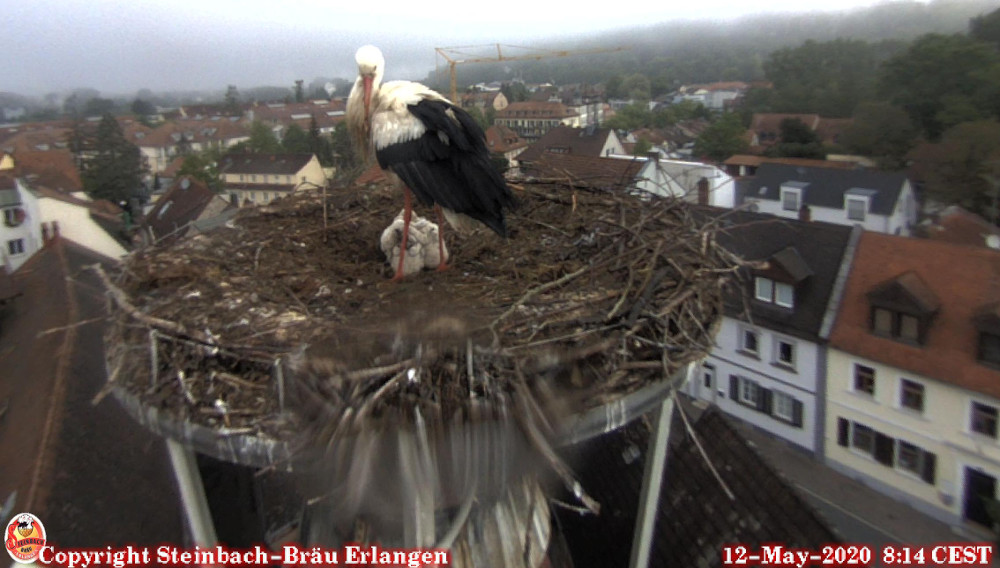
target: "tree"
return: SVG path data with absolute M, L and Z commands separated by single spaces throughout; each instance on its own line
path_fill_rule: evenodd
M 615 74 L 610 77 L 605 83 L 605 94 L 608 99 L 620 99 L 625 97 L 622 87 L 623 79 L 621 75 Z
M 1000 123 L 994 120 L 960 123 L 944 133 L 940 142 L 933 145 L 923 153 L 923 165 L 928 177 L 926 185 L 928 198 L 943 204 L 956 204 L 998 222 L 994 207 L 997 197 L 997 179 L 1000 174 Z
M 469 114 L 484 131 L 489 128 L 491 124 L 487 119 L 485 115 L 481 109 L 475 106 L 471 106 L 473 107 L 466 109 Z
M 144 99 L 136 98 L 131 105 L 131 112 L 136 115 L 142 117 L 156 114 L 157 110 L 153 104 Z
M 270 127 L 259 121 L 255 120 L 252 124 L 250 130 L 250 136 L 245 147 L 246 151 L 252 153 L 280 153 L 282 149 L 281 144 Z
M 176 155 L 181 156 L 186 156 L 191 154 L 193 150 L 191 142 L 184 133 L 182 133 L 176 145 Z
M 897 170 L 907 165 L 905 159 L 908 152 L 914 147 L 918 132 L 908 115 L 902 110 L 886 103 L 864 103 L 856 110 L 852 124 L 843 133 L 841 142 L 849 152 L 875 158 L 882 169 Z
M 366 165 L 361 155 L 359 154 L 355 145 L 351 139 L 345 124 L 341 123 L 336 126 L 331 137 L 331 143 L 335 166 L 338 168 L 338 176 L 344 179 L 351 179 L 360 174 Z
M 975 39 L 983 42 L 992 43 L 995 47 L 1000 48 L 1000 9 L 996 9 L 988 14 L 979 16 L 974 18 L 970 21 L 969 32 L 970 36 Z
M 228 85 L 224 100 L 224 108 L 227 113 L 231 115 L 242 115 L 242 110 L 240 106 L 240 97 L 236 85 Z
M 644 156 L 652 149 L 653 145 L 648 139 L 644 138 L 640 138 L 636 143 L 632 153 L 635 156 Z
M 310 146 L 309 135 L 297 124 L 293 123 L 287 129 L 281 141 L 281 145 L 286 152 L 293 153 L 309 153 L 313 150 Z
M 976 114 L 975 119 L 996 117 L 1000 111 L 1000 55 L 993 46 L 959 34 L 953 35 L 927 34 L 917 39 L 908 50 L 891 59 L 883 66 L 880 81 L 881 91 L 890 102 L 904 109 L 927 137 L 934 141 L 957 120 L 970 118 L 970 112 Z
M 774 84 L 773 103 L 776 112 L 808 112 L 830 117 L 849 117 L 859 103 L 872 98 L 877 78 L 877 54 L 875 47 L 864 41 L 839 39 L 826 42 L 807 41 L 799 47 L 781 49 L 772 53 L 764 64 L 765 75 Z
M 115 203 L 127 203 L 134 197 L 140 195 L 142 184 L 142 178 L 147 170 L 139 148 L 126 139 L 117 120 L 110 114 L 105 114 L 99 124 L 94 142 L 94 155 L 84 163 L 81 174 L 85 189 L 90 196 L 96 199 L 106 199 Z
M 648 101 L 651 96 L 652 89 L 650 79 L 642 74 L 637 73 L 628 76 L 622 82 L 621 88 L 628 99 L 639 101 Z
M 178 176 L 190 176 L 204 182 L 212 191 L 217 193 L 221 191 L 222 185 L 222 179 L 221 174 L 218 169 L 218 164 L 221 157 L 221 151 L 211 148 L 202 152 L 191 153 L 184 157 L 184 161 L 178 171 Z
M 96 97 L 88 100 L 83 110 L 84 116 L 102 116 L 113 111 L 115 107 L 115 104 L 113 100 Z
M 726 113 L 702 132 L 695 143 L 694 151 L 696 155 L 706 157 L 717 162 L 721 162 L 733 155 L 748 151 L 749 144 L 745 136 L 746 130 L 742 124 L 738 115 L 731 113 Z
M 326 167 L 330 167 L 334 165 L 334 159 L 332 147 L 330 139 L 321 134 L 314 116 L 310 119 L 310 126 L 308 132 L 308 140 L 310 151 L 316 155 L 322 166 Z
M 764 151 L 766 156 L 773 157 L 790 157 L 820 159 L 825 159 L 825 151 L 817 135 L 807 125 L 797 118 L 785 118 L 780 125 L 780 142 Z
M 521 102 L 528 99 L 529 94 L 525 85 L 521 82 L 515 81 L 516 82 L 504 83 L 501 87 L 501 91 L 508 100 L 510 102 Z
M 652 121 L 652 115 L 646 103 L 635 103 L 624 107 L 616 112 L 615 115 L 606 121 L 605 125 L 611 128 L 621 130 L 632 130 L 650 125 Z

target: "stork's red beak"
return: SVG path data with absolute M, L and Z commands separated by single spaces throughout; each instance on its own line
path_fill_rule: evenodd
M 373 76 L 366 75 L 361 79 L 363 80 L 364 94 L 364 100 L 365 118 L 366 120 L 370 119 L 370 106 L 372 91 Z

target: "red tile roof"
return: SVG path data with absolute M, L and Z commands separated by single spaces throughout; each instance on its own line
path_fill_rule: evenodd
M 578 115 L 563 104 L 558 102 L 532 101 L 512 102 L 505 108 L 497 112 L 496 118 L 513 119 L 557 119 L 573 117 Z
M 981 217 L 958 206 L 950 206 L 938 214 L 936 222 L 931 225 L 920 228 L 921 233 L 929 239 L 972 246 L 987 246 L 986 240 L 988 236 L 992 235 L 1000 238 L 1000 228 L 993 225 Z
M 518 136 L 516 132 L 505 126 L 501 125 L 493 125 L 488 128 L 485 133 L 488 148 L 493 152 L 500 153 L 504 153 L 528 146 L 529 143 Z
M 598 128 L 592 129 L 578 128 L 562 125 L 550 130 L 540 138 L 519 156 L 519 161 L 530 161 L 537 160 L 543 153 L 559 153 L 579 156 L 602 157 L 602 150 L 612 134 L 611 128 Z
M 522 170 L 524 174 L 537 178 L 556 179 L 568 182 L 572 185 L 610 189 L 623 189 L 633 184 L 644 163 L 643 161 L 549 153 L 545 153 L 540 157 Z
M 973 318 L 1000 300 L 1000 252 L 983 248 L 977 248 L 927 240 L 892 236 L 866 231 L 861 237 L 841 303 L 841 308 L 830 339 L 831 346 L 849 353 L 963 388 L 1000 398 L 1000 372 L 977 362 L 978 334 Z M 870 330 L 870 308 L 868 294 L 893 281 L 902 283 L 916 281 L 941 302 L 929 326 L 924 345 L 917 346 L 874 335 Z
M 19 152 L 14 155 L 15 170 L 18 176 L 28 178 L 33 186 L 43 186 L 56 190 L 66 192 L 75 192 L 83 190 L 83 183 L 73 155 L 69 150 L 51 150 L 49 151 Z

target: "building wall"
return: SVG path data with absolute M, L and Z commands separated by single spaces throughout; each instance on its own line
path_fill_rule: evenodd
M 893 234 L 889 227 L 895 227 L 888 216 L 867 213 L 864 222 L 848 219 L 846 209 L 809 206 L 810 216 L 813 221 L 819 221 L 848 226 L 860 225 L 866 230 L 882 233 Z M 781 201 L 746 199 L 755 203 L 759 212 L 772 214 L 784 218 L 799 219 L 799 211 L 788 211 L 783 209 Z M 907 235 L 909 233 L 899 233 Z
M 87 208 L 46 197 L 39 200 L 42 222 L 50 225 L 54 222 L 58 224 L 60 235 L 76 243 L 97 253 L 113 259 L 118 259 L 126 254 L 127 250 L 92 219 Z
M 830 465 L 861 479 L 876 488 L 946 522 L 959 524 L 963 516 L 966 485 L 966 467 L 985 472 L 1000 481 L 1000 444 L 997 439 L 971 431 L 972 402 L 977 402 L 1000 408 L 999 400 L 831 348 L 829 355 L 827 390 L 828 411 L 826 421 L 825 454 Z M 935 455 L 934 484 L 930 483 L 898 464 L 898 444 L 892 467 L 883 464 L 867 453 L 854 447 L 849 438 L 847 448 L 838 443 L 838 417 L 862 424 L 885 435 L 919 447 Z M 924 410 L 920 412 L 900 406 L 901 378 L 924 385 Z M 854 389 L 854 365 L 862 365 L 875 370 L 875 391 L 873 395 Z
M 692 202 L 698 202 L 697 183 L 703 177 L 709 181 L 709 205 L 720 207 L 731 208 L 735 207 L 735 183 L 733 178 L 717 167 L 696 163 L 665 160 L 660 160 L 658 169 L 649 161 L 640 172 L 636 186 L 640 189 L 656 195 L 681 197 Z
M 727 316 L 723 319 L 716 341 L 716 346 L 704 362 L 697 380 L 688 383 L 686 390 L 691 396 L 717 404 L 723 411 L 817 454 L 823 451 L 822 444 L 817 444 L 818 411 L 817 395 L 821 389 L 819 346 L 815 343 L 747 323 Z M 731 376 L 743 377 L 758 384 L 765 389 L 787 395 L 802 403 L 802 425 L 796 426 L 771 414 L 767 414 L 732 398 Z M 789 369 L 776 363 L 775 349 L 779 339 L 794 342 L 796 354 L 795 369 Z M 741 334 L 744 329 L 755 331 L 759 339 L 757 355 L 749 353 L 741 348 Z M 714 368 L 714 378 L 710 389 L 705 384 L 706 364 Z
M 0 258 L 3 262 L 3 268 L 9 273 L 14 272 L 44 245 L 41 233 L 41 225 L 43 221 L 37 197 L 17 180 L 15 182 L 21 203 L 17 207 L 23 209 L 25 216 L 24 220 L 18 227 L 8 227 L 0 215 Z M 23 251 L 11 253 L 11 243 L 19 240 Z

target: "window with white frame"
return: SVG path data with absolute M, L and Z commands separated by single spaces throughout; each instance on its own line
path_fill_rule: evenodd
M 754 330 L 747 328 L 741 328 L 739 338 L 739 350 L 745 353 L 755 355 L 759 355 L 759 334 Z
M 755 277 L 755 295 L 756 299 L 767 302 L 773 301 L 774 287 L 774 282 L 770 279 L 762 277 Z
M 855 392 L 862 392 L 870 395 L 874 395 L 875 385 L 875 369 L 864 365 L 854 364 L 854 388 Z
M 851 447 L 870 454 L 874 453 L 875 441 L 875 435 L 874 430 L 862 424 L 854 423 L 853 434 L 851 441 Z
M 774 303 L 780 306 L 788 308 L 794 307 L 794 289 L 792 285 L 775 281 L 775 286 Z
M 785 421 L 792 422 L 795 418 L 795 399 L 787 394 L 774 390 L 772 394 L 773 398 L 772 405 L 773 403 L 772 414 L 776 417 Z
M 922 461 L 923 453 L 922 449 L 914 445 L 904 441 L 898 440 L 896 467 L 905 470 L 915 474 L 920 475 L 922 471 Z
M 19 255 L 25 253 L 24 239 L 15 239 L 7 241 L 8 250 L 8 254 L 13 255 Z
M 800 196 L 798 191 L 786 189 L 781 189 L 782 209 L 786 211 L 791 211 L 798 212 L 800 208 Z
M 865 425 L 842 417 L 837 417 L 837 442 L 839 446 L 852 449 L 865 454 L 884 466 L 919 476 L 925 482 L 934 486 L 936 478 L 936 455 L 912 443 L 879 432 Z
M 998 409 L 994 406 L 973 401 L 971 411 L 970 430 L 976 433 L 985 435 L 997 439 Z
M 780 338 L 776 338 L 774 345 L 774 363 L 785 366 L 794 368 L 796 363 L 796 346 L 795 342 L 787 339 Z
M 849 197 L 846 199 L 847 219 L 855 221 L 865 221 L 867 209 L 867 199 L 853 197 Z
M 920 412 L 924 410 L 924 385 L 908 379 L 901 379 L 900 396 L 900 406 L 906 408 Z
M 739 377 L 739 396 L 740 402 L 751 405 L 756 406 L 759 404 L 760 391 L 759 386 L 757 383 L 743 377 Z
M 785 308 L 794 308 L 794 287 L 786 283 L 775 281 L 769 278 L 758 276 L 755 279 L 755 298 L 760 301 L 772 303 Z

